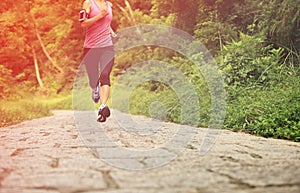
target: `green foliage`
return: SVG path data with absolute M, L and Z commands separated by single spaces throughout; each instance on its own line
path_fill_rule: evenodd
M 17 1 L 9 5 L 5 11 L 1 13 L 1 17 L 0 28 L 1 26 L 0 41 L 5 49 L 0 55 L 2 65 L 9 70 L 11 70 L 11 74 L 4 77 L 9 80 L 12 75 L 17 83 L 14 83 L 12 93 L 21 90 L 32 93 L 39 92 L 48 95 L 65 90 L 70 90 L 70 86 L 65 86 L 72 81 L 78 65 L 82 47 L 82 42 L 79 38 L 83 38 L 83 32 L 78 30 L 79 24 L 75 15 L 81 2 L 70 4 L 63 0 L 61 1 L 21 1 Z M 38 84 L 37 77 L 39 72 L 44 87 Z M 39 71 L 37 71 L 35 64 L 39 67 Z
M 143 48 L 135 48 L 123 54 L 117 58 L 117 66 L 121 68 L 121 69 L 125 67 L 130 69 L 126 71 L 127 75 L 125 79 L 117 80 L 119 85 L 115 86 L 117 94 L 113 95 L 119 99 L 113 98 L 112 105 L 120 110 L 126 111 L 127 106 L 122 106 L 122 104 L 116 104 L 116 101 L 123 101 L 128 99 L 121 99 L 127 89 L 134 83 L 141 82 L 141 83 L 130 95 L 130 113 L 135 114 L 141 114 L 147 116 L 153 116 L 149 110 L 153 105 L 162 104 L 163 108 L 157 111 L 164 110 L 166 120 L 178 123 L 182 123 L 182 114 L 183 104 L 180 102 L 190 95 L 186 96 L 183 93 L 188 90 L 186 89 L 183 81 L 194 89 L 194 93 L 197 95 L 198 99 L 191 99 L 188 105 L 200 110 L 198 116 L 200 120 L 195 125 L 207 126 L 210 118 L 210 93 L 203 77 L 198 67 L 186 58 L 183 57 L 173 51 L 162 48 L 141 47 Z M 172 68 L 168 67 L 158 68 L 151 65 L 151 68 L 142 65 L 137 65 L 140 61 L 155 60 L 163 61 L 172 66 Z M 151 80 L 155 80 L 156 75 L 160 77 L 160 81 L 167 80 L 168 85 L 163 82 L 154 81 L 142 82 L 143 78 L 147 77 Z M 170 85 L 184 85 L 176 90 Z M 184 117 L 185 122 L 195 124 L 192 120 L 188 120 L 189 118 Z M 127 73 L 131 73 L 129 77 Z M 130 66 L 134 64 L 137 66 Z M 178 74 L 179 71 L 182 74 Z
M 216 21 L 211 20 L 209 21 L 204 21 L 200 23 L 197 24 L 195 32 L 195 37 L 205 45 L 211 52 L 211 53 L 215 55 L 222 47 L 225 43 L 237 38 L 237 31 L 236 31 L 234 26 L 233 25 Z M 211 38 L 206 38 L 209 37 Z
M 198 9 L 197 22 L 195 26 L 195 37 L 201 41 L 211 52 L 214 55 L 218 53 L 227 42 L 238 39 L 238 35 L 239 31 L 246 33 L 248 32 L 248 26 L 253 24 L 254 20 L 255 12 L 257 6 L 255 2 L 251 0 L 220 0 L 216 1 L 206 0 L 201 0 Z
M 168 87 L 158 82 L 149 82 L 143 84 L 138 87 L 131 93 L 130 100 L 130 105 L 129 109 L 132 114 L 144 115 L 150 117 L 157 119 L 165 120 L 180 123 L 180 105 L 178 97 L 174 91 Z M 154 91 L 150 91 L 154 87 L 157 89 Z M 156 105 L 158 107 L 155 107 L 155 103 Z
M 229 86 L 242 87 L 249 87 L 259 85 L 267 85 L 271 80 L 274 81 L 279 73 L 282 66 L 279 65 L 282 57 L 283 49 L 275 49 L 270 46 L 264 46 L 264 39 L 246 35 L 241 32 L 239 41 L 233 41 L 225 46 L 222 52 L 220 52 L 220 57 L 222 58 L 220 61 L 220 67 L 225 77 L 225 81 Z
M 61 95 L 59 96 L 53 96 L 49 98 L 45 98 L 41 100 L 40 101 L 41 104 L 45 104 L 49 109 L 54 110 L 71 110 L 72 108 L 72 96 L 70 95 L 65 95 L 67 96 Z
M 220 66 L 223 72 L 227 86 L 228 101 L 227 114 L 224 127 L 235 130 L 241 130 L 250 133 L 266 137 L 270 137 L 294 140 L 295 141 L 300 141 L 300 121 L 299 117 L 300 107 L 299 88 L 300 84 L 299 69 L 283 63 L 287 61 L 282 60 L 284 49 L 280 48 L 276 49 L 264 44 L 264 39 L 241 34 L 240 41 L 236 42 L 234 41 L 228 44 L 220 54 Z
M 236 89 L 236 98 L 230 101 L 227 110 L 227 115 L 225 123 L 225 128 L 229 129 L 238 130 L 261 136 L 293 140 L 296 141 L 300 141 L 300 116 L 299 118 L 300 110 L 300 93 L 299 88 L 300 84 L 300 80 L 299 76 L 292 75 L 294 76 L 286 76 L 282 82 L 271 87 L 258 87 L 250 89 Z
M 259 2 L 257 12 L 255 19 L 257 22 L 257 27 L 258 33 L 264 33 L 269 41 L 279 46 L 287 48 L 291 50 L 295 53 L 300 53 L 300 5 L 299 1 L 289 0 L 264 0 Z M 299 65 L 299 56 L 297 61 L 292 61 Z M 293 55 L 289 55 L 289 59 L 293 60 Z

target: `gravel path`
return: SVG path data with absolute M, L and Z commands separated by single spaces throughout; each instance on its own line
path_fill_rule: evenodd
M 114 193 L 247 193 L 300 193 L 300 144 L 288 141 L 263 138 L 225 130 L 219 131 L 178 125 L 171 123 L 165 123 L 139 116 L 131 116 L 115 111 L 105 124 L 95 122 L 95 112 L 54 111 L 54 116 L 24 122 L 10 127 L 0 128 L 0 193 Z

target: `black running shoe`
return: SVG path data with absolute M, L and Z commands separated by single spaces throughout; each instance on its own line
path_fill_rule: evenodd
M 104 108 L 99 110 L 98 112 L 98 116 L 97 121 L 100 122 L 104 122 L 106 121 L 106 117 L 107 119 L 110 115 L 110 110 L 106 105 Z

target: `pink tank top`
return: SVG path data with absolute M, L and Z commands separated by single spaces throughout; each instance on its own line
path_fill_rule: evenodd
M 110 33 L 110 26 L 112 18 L 112 11 L 111 7 L 107 4 L 107 7 L 109 14 L 103 18 L 97 21 L 86 29 L 86 34 L 84 43 L 84 47 L 87 48 L 95 48 L 111 46 L 113 45 Z M 91 7 L 89 15 L 90 19 L 91 18 L 99 14 L 101 11 L 100 9 L 94 1 L 95 0 L 90 0 L 91 2 Z

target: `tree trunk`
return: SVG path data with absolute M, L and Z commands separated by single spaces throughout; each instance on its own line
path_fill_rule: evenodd
M 34 17 L 32 15 L 31 18 L 32 16 L 34 30 L 37 38 L 43 51 L 47 58 L 56 69 L 62 74 L 64 72 L 62 68 L 57 65 L 56 64 L 46 49 L 40 35 L 36 26 Z
M 40 76 L 39 67 L 38 65 L 36 53 L 34 48 L 32 47 L 34 46 L 31 46 L 32 50 L 33 57 L 35 69 L 36 77 L 40 88 L 43 88 L 43 84 L 42 80 Z

